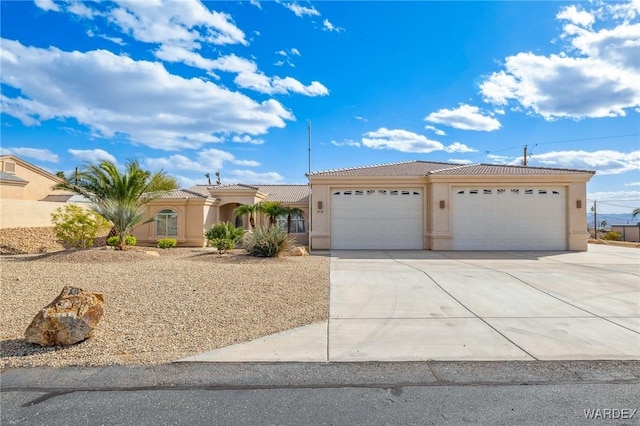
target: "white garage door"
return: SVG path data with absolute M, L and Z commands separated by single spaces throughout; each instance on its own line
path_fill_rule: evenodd
M 423 209 L 422 189 L 410 188 L 385 189 L 375 188 L 351 188 L 332 190 L 331 207 L 331 249 L 423 249 L 422 231 Z
M 567 250 L 566 212 L 566 190 L 562 187 L 505 187 L 454 187 L 452 195 L 452 233 L 454 250 Z

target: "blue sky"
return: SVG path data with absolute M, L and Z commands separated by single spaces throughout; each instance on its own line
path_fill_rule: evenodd
M 303 2 L 266 1 L 218 2 L 143 0 L 94 3 L 66 1 L 1 1 L 2 153 L 13 153 L 49 171 L 70 171 L 88 161 L 107 159 L 121 163 L 137 158 L 144 167 L 174 175 L 184 187 L 206 182 L 205 173 L 220 172 L 223 183 L 305 183 L 308 166 L 308 120 L 311 124 L 312 171 L 411 160 L 477 163 L 521 164 L 524 145 L 529 146 L 529 165 L 597 170 L 588 186 L 589 198 L 599 200 L 602 212 L 625 213 L 640 205 L 640 2 L 390 2 L 337 1 Z

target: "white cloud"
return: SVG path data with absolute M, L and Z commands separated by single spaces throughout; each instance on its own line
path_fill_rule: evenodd
M 198 0 L 184 0 L 178 1 L 158 0 L 153 2 L 143 1 L 119 2 L 119 7 L 112 10 L 109 19 L 126 33 L 130 34 L 139 41 L 150 43 L 163 43 L 189 45 L 198 42 L 212 43 L 217 45 L 232 44 L 240 44 L 247 45 L 244 33 L 233 22 L 232 17 L 224 13 L 210 10 Z
M 35 5 L 41 9 L 47 11 L 59 11 L 60 9 L 58 5 L 52 0 L 35 0 Z
M 250 0 L 250 4 L 257 7 L 257 8 L 262 9 L 262 7 L 260 1 L 256 0 Z
M 596 170 L 600 175 L 613 174 L 619 174 L 631 171 L 636 171 L 640 170 L 640 151 L 634 151 L 629 153 L 625 153 L 611 150 L 589 151 L 556 151 L 540 154 L 536 154 L 531 157 L 530 165 L 539 165 L 550 167 L 587 169 Z
M 364 122 L 368 122 L 368 119 L 364 117 L 360 116 L 354 116 L 354 119 L 360 121 Z
M 602 3 L 597 10 L 592 12 L 582 11 L 570 6 L 562 9 L 557 18 L 567 22 L 560 37 L 567 42 L 565 49 L 557 53 L 546 56 L 523 52 L 505 58 L 504 69 L 493 73 L 479 87 L 486 102 L 501 106 L 512 105 L 551 120 L 559 118 L 590 118 L 624 116 L 627 109 L 637 109 L 640 105 L 640 59 L 640 23 L 631 21 L 637 17 L 640 4 L 636 2 L 611 5 Z M 598 30 L 590 27 L 596 23 L 595 16 L 600 24 Z
M 238 182 L 250 184 L 275 184 L 282 183 L 284 179 L 279 173 L 275 172 L 266 172 L 262 173 L 256 172 L 249 170 L 232 170 L 228 173 L 232 176 L 237 179 Z
M 612 150 L 584 151 L 555 151 L 539 154 L 533 154 L 528 159 L 528 165 L 533 166 L 589 170 L 594 170 L 600 175 L 620 174 L 640 170 L 640 151 L 635 151 L 627 153 Z M 512 157 L 489 154 L 486 157 L 492 162 L 498 164 L 520 165 L 522 162 L 522 156 Z
M 478 107 L 464 104 L 455 109 L 450 110 L 446 109 L 441 109 L 426 116 L 425 121 L 441 124 L 463 130 L 488 131 L 498 130 L 501 126 L 500 122 L 495 118 L 483 115 L 480 111 Z
M 20 157 L 29 158 L 34 159 L 40 161 L 56 163 L 59 161 L 59 156 L 47 149 L 42 149 L 23 147 L 10 147 L 8 148 L 2 148 L 1 151 L 3 155 L 14 155 Z
M 444 150 L 449 153 L 468 153 L 477 152 L 477 150 L 469 147 L 459 142 L 455 142 L 447 147 L 446 146 Z
M 84 150 L 70 149 L 67 151 L 75 158 L 79 160 L 86 161 L 93 163 L 97 163 L 103 160 L 111 162 L 115 164 L 117 162 L 115 157 L 109 153 L 101 149 Z
M 2 39 L 2 73 L 0 77 L 2 83 L 20 90 L 29 97 L 0 95 L 2 111 L 21 120 L 26 125 L 35 125 L 46 120 L 71 118 L 88 127 L 95 137 L 112 137 L 118 133 L 135 142 L 155 148 L 170 150 L 201 147 L 204 143 L 220 142 L 216 134 L 222 133 L 258 135 L 264 134 L 272 127 L 283 128 L 286 120 L 294 120 L 294 115 L 274 99 L 257 102 L 243 94 L 197 78 L 188 79 L 169 73 L 162 64 L 135 60 L 103 50 L 84 52 L 67 52 L 54 48 L 43 49 L 24 46 L 17 41 Z M 311 92 L 322 92 L 321 88 L 313 84 L 302 89 Z
M 589 202 L 592 206 L 593 199 L 597 201 L 598 211 L 598 218 L 606 217 L 606 213 L 615 214 L 629 214 L 629 220 L 631 220 L 631 212 L 640 205 L 640 191 L 600 191 L 598 192 L 588 192 L 587 195 Z M 638 223 L 638 218 L 631 223 Z
M 297 3 L 293 2 L 294 3 L 280 3 L 285 7 L 293 12 L 296 16 L 301 17 L 306 16 L 304 15 L 311 16 L 320 16 L 320 14 L 313 6 L 309 7 L 301 6 Z
M 283 78 L 279 77 L 269 77 L 260 72 L 242 72 L 235 77 L 234 82 L 240 87 L 250 89 L 265 94 L 273 95 L 276 94 L 286 94 L 291 92 L 313 97 L 318 96 L 325 96 L 329 94 L 329 90 L 321 83 L 317 81 L 312 81 L 310 85 L 306 86 L 294 78 L 288 77 Z
M 324 31 L 335 32 L 340 32 L 344 31 L 344 28 L 338 27 L 332 24 L 328 19 L 324 19 L 322 28 Z
M 236 135 L 231 138 L 232 142 L 237 143 L 244 143 L 258 145 L 264 144 L 264 140 L 259 138 L 254 138 L 248 135 L 238 136 L 240 135 Z
M 446 132 L 431 125 L 427 125 L 426 127 L 425 125 L 425 129 L 433 131 L 436 135 L 442 136 L 446 136 Z
M 579 25 L 585 27 L 590 27 L 595 21 L 594 14 L 583 10 L 579 10 L 575 5 L 565 6 L 557 15 L 556 18 L 560 20 L 566 20 L 574 24 Z
M 348 139 L 341 142 L 336 142 L 338 141 L 332 140 L 330 143 L 335 146 L 341 147 L 345 146 L 360 147 L 361 145 L 359 142 L 351 140 L 352 139 Z
M 290 53 L 295 56 L 301 56 L 301 55 L 298 49 L 294 48 L 292 48 L 291 50 L 290 48 Z
M 474 163 L 470 160 L 464 159 L 448 159 L 447 162 L 456 164 L 467 165 L 472 164 Z
M 638 182 L 634 182 L 626 183 L 625 186 L 640 186 L 640 181 L 636 181 Z
M 70 2 L 67 7 L 67 11 L 77 16 L 85 18 L 92 19 L 97 13 L 92 9 L 88 7 L 83 3 L 79 2 Z
M 153 158 L 147 158 L 143 161 L 147 167 L 154 169 L 163 169 L 168 172 L 175 171 L 185 171 L 211 173 L 224 169 L 226 163 L 242 166 L 255 167 L 260 165 L 259 162 L 251 160 L 238 160 L 232 153 L 217 149 L 212 148 L 198 151 L 194 160 L 184 155 L 178 154 L 167 157 Z
M 445 150 L 445 147 L 439 142 L 430 140 L 424 136 L 409 131 L 398 129 L 393 129 L 381 128 L 375 131 L 365 133 L 362 139 L 362 145 L 374 149 L 390 149 L 410 153 L 432 153 L 430 152 Z

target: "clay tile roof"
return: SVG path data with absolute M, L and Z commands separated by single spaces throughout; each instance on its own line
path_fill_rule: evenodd
M 584 173 L 595 174 L 595 172 L 582 170 L 520 166 L 481 164 L 464 165 L 449 163 L 417 161 L 402 162 L 368 166 L 311 172 L 311 176 L 360 176 L 364 177 L 385 176 L 415 176 L 438 175 L 526 175 L 551 174 L 567 174 Z
M 175 199 L 196 198 L 208 198 L 210 195 L 194 191 L 191 189 L 174 189 L 176 190 L 169 191 L 161 196 L 160 199 Z
M 259 191 L 268 194 L 264 201 L 274 201 L 286 203 L 297 203 L 308 202 L 308 198 L 310 194 L 310 189 L 308 185 L 258 185 Z
M 592 171 L 572 169 L 549 168 L 539 167 L 502 165 L 486 164 L 473 164 L 464 166 L 457 166 L 434 171 L 429 174 L 438 175 L 526 175 L 557 174 L 555 175 L 582 173 L 596 174 Z
M 0 180 L 10 181 L 19 182 L 29 182 L 24 179 L 15 175 L 1 171 L 0 172 Z
M 408 161 L 401 162 L 359 167 L 327 170 L 312 172 L 310 176 L 422 176 L 426 175 L 432 171 L 448 167 L 456 166 L 455 164 L 421 161 Z
M 245 184 L 233 183 L 235 184 L 213 185 L 196 185 L 188 189 L 189 190 L 205 194 L 210 194 L 214 193 L 232 191 L 245 190 L 252 190 L 257 191 L 259 187 Z

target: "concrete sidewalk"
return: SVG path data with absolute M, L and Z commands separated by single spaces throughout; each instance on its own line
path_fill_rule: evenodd
M 332 251 L 329 320 L 188 358 L 180 361 L 233 362 L 331 362 L 448 360 L 455 361 L 558 360 L 640 360 L 640 250 L 590 244 L 588 252 L 443 252 L 419 251 Z

